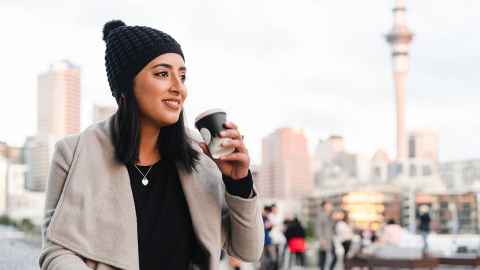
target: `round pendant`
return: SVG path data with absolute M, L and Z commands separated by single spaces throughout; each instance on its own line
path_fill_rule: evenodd
M 145 186 L 148 184 L 149 180 L 148 179 L 144 177 L 142 180 L 142 184 Z

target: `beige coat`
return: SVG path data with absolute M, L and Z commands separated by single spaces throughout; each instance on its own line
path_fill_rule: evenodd
M 85 270 L 89 269 L 84 262 L 85 259 L 98 262 L 96 270 L 122 269 L 127 270 L 139 270 L 137 229 L 135 208 L 127 168 L 114 159 L 114 150 L 110 138 L 110 127 L 113 117 L 105 121 L 95 124 L 79 134 L 64 138 L 56 144 L 48 177 L 45 207 L 45 219 L 42 228 L 43 243 L 39 263 L 42 270 Z M 215 163 L 194 143 L 194 148 L 201 153 L 198 170 L 190 174 L 177 167 L 181 183 L 189 208 L 195 233 L 206 256 L 207 266 L 199 268 L 218 270 L 220 253 L 222 248 L 229 254 L 245 261 L 257 261 L 262 254 L 264 237 L 263 226 L 260 209 L 255 191 L 249 199 L 246 199 L 226 193 L 222 180 L 221 173 Z
M 332 244 L 334 233 L 334 223 L 330 215 L 326 214 L 323 209 L 319 211 L 315 220 L 315 234 L 316 238 L 320 241 L 320 250 L 330 250 L 332 246 Z

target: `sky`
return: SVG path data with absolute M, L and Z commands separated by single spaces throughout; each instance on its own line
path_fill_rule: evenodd
M 119 18 L 129 25 L 147 25 L 169 33 L 182 45 L 188 70 L 187 84 L 189 95 L 185 105 L 187 124 L 192 127 L 195 116 L 206 109 L 220 107 L 227 111 L 229 119 L 237 123 L 245 138 L 254 163 L 261 162 L 261 139 L 280 127 L 303 128 L 312 151 L 318 141 L 336 133 L 344 136 L 347 150 L 370 158 L 377 149 L 384 149 L 393 157 L 395 153 L 395 106 L 389 47 L 383 36 L 391 29 L 393 0 L 348 1 L 302 0 L 297 1 L 269 0 L 140 1 L 126 0 L 46 1 L 2 0 L 0 4 L 0 23 L 2 27 L 2 41 L 0 45 L 0 84 L 3 88 L 0 94 L 0 140 L 13 145 L 22 145 L 26 136 L 36 134 L 37 75 L 46 71 L 51 63 L 67 58 L 81 67 L 81 129 L 91 124 L 93 104 L 114 105 L 107 82 L 104 64 L 105 45 L 101 33 L 104 22 Z M 477 29 L 480 24 L 480 1 L 407 0 L 407 23 L 415 35 L 410 51 L 411 58 L 406 90 L 406 125 L 408 130 L 427 129 L 437 132 L 440 140 L 439 155 L 441 161 L 480 158 L 479 88 L 480 36 Z

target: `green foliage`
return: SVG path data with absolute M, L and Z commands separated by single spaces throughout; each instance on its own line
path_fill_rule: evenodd
M 20 222 L 17 223 L 17 228 L 18 228 L 23 231 L 28 232 L 32 232 L 33 230 L 34 232 L 35 226 L 31 220 L 27 218 L 23 218 Z
M 38 231 L 39 229 L 30 219 L 26 218 L 24 218 L 19 221 L 17 221 L 13 219 L 6 215 L 2 215 L 1 217 L 0 215 L 0 225 L 13 226 L 17 228 L 18 230 L 29 233 L 33 233 Z
M 305 230 L 306 235 L 306 239 L 311 240 L 313 240 L 315 237 L 315 225 L 313 221 L 308 221 Z
M 0 223 L 1 225 L 14 226 L 16 225 L 15 221 L 8 216 L 6 215 L 1 215 L 0 218 Z

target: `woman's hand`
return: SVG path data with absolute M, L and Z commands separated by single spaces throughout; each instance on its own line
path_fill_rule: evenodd
M 223 175 L 227 176 L 235 180 L 241 179 L 247 176 L 249 168 L 250 163 L 250 159 L 247 148 L 244 144 L 243 140 L 243 136 L 239 133 L 237 125 L 232 122 L 227 122 L 223 125 L 226 129 L 221 132 L 220 136 L 223 138 L 231 138 L 228 140 L 221 145 L 227 147 L 234 147 L 235 151 L 228 155 L 221 157 L 218 159 L 213 159 L 210 153 L 206 144 L 204 143 L 200 145 L 204 153 L 210 156 L 215 162 L 219 168 Z

